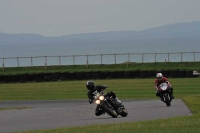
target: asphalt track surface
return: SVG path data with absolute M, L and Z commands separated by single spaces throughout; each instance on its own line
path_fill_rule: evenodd
M 4 133 L 18 131 L 22 131 L 44 129 L 48 129 L 64 127 L 81 126 L 96 124 L 103 124 L 114 123 L 129 122 L 158 119 L 169 118 L 179 116 L 188 116 L 192 114 L 188 108 L 182 100 L 178 99 L 174 99 L 171 106 L 167 107 L 162 101 L 158 100 L 122 100 L 123 103 L 128 111 L 128 116 L 124 117 L 118 116 L 117 118 L 113 118 L 106 114 L 99 116 L 95 116 L 94 111 L 96 107 L 95 103 L 89 104 L 87 100 L 78 100 L 74 101 L 70 100 L 64 101 L 12 101 L 0 102 L 0 108 L 17 107 L 30 107 L 32 108 L 24 109 L 6 110 L 0 111 L 0 133 Z

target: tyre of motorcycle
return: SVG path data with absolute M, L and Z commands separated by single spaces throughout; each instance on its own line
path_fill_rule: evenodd
M 117 114 L 123 116 L 121 117 L 126 117 L 128 115 L 128 111 L 123 107 L 125 106 L 121 107 L 120 107 L 116 104 L 117 103 L 112 100 L 110 98 L 108 101 L 111 106 L 115 108 L 115 112 L 116 110 Z
M 95 115 L 98 116 L 102 115 L 104 111 L 101 106 L 102 105 L 97 105 L 95 112 Z
M 104 103 L 102 106 L 105 112 L 106 112 L 111 116 L 114 118 L 117 118 L 117 113 L 112 106 L 109 106 L 107 102 L 107 104 Z
M 119 114 L 123 117 L 126 117 L 128 115 L 128 111 L 124 108 L 123 107 L 121 114 Z
M 168 107 L 169 106 L 171 105 L 171 100 L 169 99 L 171 99 L 168 93 L 167 93 L 163 95 L 164 101 Z
M 115 110 L 118 116 L 119 115 L 121 114 L 123 110 L 119 107 L 118 106 L 116 103 L 116 101 L 112 101 L 114 100 L 108 98 L 107 101 L 112 107 L 114 107 Z

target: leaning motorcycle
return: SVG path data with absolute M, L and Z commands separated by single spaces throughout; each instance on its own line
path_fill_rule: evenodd
M 160 96 L 162 101 L 166 103 L 167 106 L 170 106 L 171 104 L 172 98 L 170 86 L 166 83 L 161 83 L 163 84 L 160 84 L 158 89 L 161 95 Z
M 106 94 L 104 94 L 104 91 L 99 92 L 97 91 L 96 91 L 92 94 L 94 94 L 94 100 L 98 107 L 98 109 L 103 111 L 103 114 L 107 113 L 108 114 L 114 118 L 115 118 L 119 115 L 123 116 L 121 117 L 126 117 L 128 115 L 128 111 L 125 109 L 124 105 L 120 107 L 117 104 L 113 99 L 114 98 L 110 97 Z

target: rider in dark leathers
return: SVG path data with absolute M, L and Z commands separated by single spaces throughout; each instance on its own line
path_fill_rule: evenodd
M 100 92 L 106 89 L 107 88 L 109 87 L 106 85 L 97 85 L 95 86 L 94 82 L 90 80 L 88 82 L 87 80 L 86 86 L 88 90 L 87 97 L 88 95 L 89 103 L 92 104 L 94 100 L 93 97 L 94 96 L 93 92 L 97 91 Z M 123 106 L 121 101 L 117 98 L 115 93 L 111 91 L 112 92 L 107 92 L 109 93 L 105 94 L 111 97 L 112 95 L 112 97 L 116 103 L 119 107 Z M 103 112 L 103 110 L 100 110 L 102 109 L 98 107 L 101 105 L 97 105 L 95 112 L 96 117 L 97 116 L 100 116 Z

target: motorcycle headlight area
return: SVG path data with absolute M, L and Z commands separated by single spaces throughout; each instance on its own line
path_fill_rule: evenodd
M 100 100 L 96 100 L 96 104 L 100 104 Z
M 102 102 L 104 100 L 104 96 L 100 96 L 99 98 Z
M 96 104 L 100 104 L 102 100 L 103 101 L 104 100 L 104 96 L 100 96 L 96 101 Z

